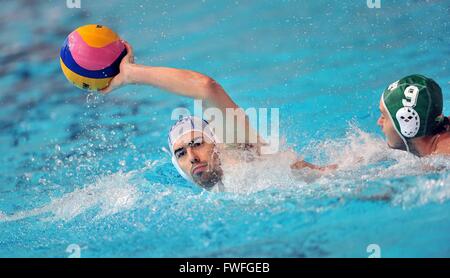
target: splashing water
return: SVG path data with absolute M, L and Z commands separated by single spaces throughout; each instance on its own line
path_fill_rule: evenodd
M 109 176 L 101 177 L 95 183 L 76 190 L 53 200 L 49 204 L 42 207 L 26 211 L 16 213 L 10 216 L 4 214 L 0 214 L 0 221 L 15 221 L 30 217 L 50 214 L 51 216 L 45 219 L 49 221 L 66 220 L 70 220 L 79 215 L 84 213 L 90 209 L 99 209 L 95 219 L 99 219 L 114 214 L 120 211 L 132 208 L 139 196 L 138 188 L 130 180 L 134 177 L 135 171 L 127 173 L 119 172 Z
M 265 190 L 279 190 L 288 192 L 299 198 L 319 198 L 330 197 L 392 200 L 393 205 L 412 206 L 423 205 L 429 202 L 443 202 L 450 197 L 450 187 L 448 173 L 435 179 L 419 178 L 417 184 L 410 186 L 395 185 L 393 182 L 379 183 L 394 178 L 405 178 L 444 172 L 450 168 L 450 163 L 447 158 L 442 156 L 419 158 L 405 152 L 388 149 L 383 140 L 363 131 L 354 124 L 351 124 L 345 138 L 314 143 L 302 150 L 304 155 L 314 154 L 314 161 L 322 164 L 335 163 L 339 165 L 338 170 L 320 174 L 311 170 L 291 171 L 290 166 L 298 156 L 291 151 L 283 151 L 275 155 L 233 165 L 225 165 L 223 182 L 226 192 L 239 198 Z M 148 183 L 140 174 L 150 170 L 162 162 L 155 161 L 139 171 L 119 172 L 98 178 L 96 182 L 52 200 L 45 206 L 27 211 L 19 212 L 9 216 L 0 213 L 0 221 L 15 221 L 29 217 L 50 214 L 46 221 L 69 220 L 91 209 L 99 209 L 94 219 L 99 219 L 119 212 L 133 209 L 143 195 L 149 203 L 154 197 L 144 195 L 139 188 Z
M 58 228 L 52 232 L 56 236 L 65 225 L 77 225 L 77 235 L 91 238 L 88 245 L 93 249 L 102 247 L 97 245 L 99 235 L 90 234 L 91 226 L 96 226 L 108 241 L 126 240 L 130 235 L 119 232 L 126 227 L 135 234 L 134 239 L 147 246 L 139 253 L 143 256 L 173 256 L 172 248 L 179 249 L 178 256 L 197 254 L 201 256 L 243 255 L 261 256 L 259 244 L 244 244 L 246 237 L 269 238 L 288 225 L 290 232 L 282 232 L 286 242 L 273 239 L 273 243 L 265 244 L 270 252 L 279 248 L 279 254 L 290 256 L 299 256 L 298 250 L 289 248 L 296 240 L 303 246 L 301 256 L 340 256 L 338 251 L 323 239 L 323 232 L 314 232 L 314 228 L 322 231 L 321 225 L 338 225 L 325 234 L 341 229 L 335 219 L 346 219 L 332 215 L 344 213 L 350 217 L 347 221 L 370 225 L 368 219 L 392 226 L 392 219 L 385 217 L 386 213 L 396 207 L 403 213 L 432 204 L 443 204 L 450 198 L 449 176 L 448 171 L 450 165 L 445 157 L 418 158 L 403 152 L 388 149 L 381 139 L 351 124 L 345 137 L 311 144 L 303 149 L 301 154 L 312 157 L 314 163 L 321 164 L 338 163 L 338 170 L 319 175 L 308 170 L 293 172 L 289 166 L 298 156 L 291 151 L 287 150 L 270 157 L 227 166 L 224 179 L 225 192 L 208 192 L 195 187 L 182 187 L 178 185 L 182 179 L 176 173 L 167 159 L 148 161 L 143 169 L 126 172 L 119 171 L 113 174 L 99 177 L 95 182 L 53 199 L 43 206 L 10 214 L 0 212 L 0 223 L 26 223 L 36 218 Z M 365 242 L 362 228 L 348 231 L 348 236 L 357 237 L 359 241 Z M 362 210 L 361 201 L 368 207 L 365 218 L 356 212 Z M 260 220 L 255 229 L 249 228 L 256 216 Z M 131 245 L 120 252 L 136 252 Z M 184 233 L 176 233 L 178 226 L 183 227 Z M 377 209 L 370 208 L 382 204 L 388 205 Z M 189 249 L 180 249 L 183 242 Z M 240 241 L 244 246 L 234 248 Z M 224 249 L 220 243 L 224 244 L 231 246 Z M 320 248 L 310 241 L 319 242 Z M 158 244 L 163 239 L 167 245 Z M 442 214 L 436 221 L 442 221 Z M 36 239 L 29 242 L 40 242 Z
M 393 186 L 391 182 L 380 186 L 377 182 L 397 178 L 405 178 L 444 172 L 450 168 L 450 163 L 445 156 L 437 156 L 420 158 L 406 152 L 390 149 L 382 139 L 358 128 L 355 123 L 351 123 L 345 137 L 340 139 L 328 140 L 311 144 L 304 149 L 302 154 L 312 157 L 313 161 L 319 165 L 338 164 L 338 170 L 321 174 L 307 169 L 299 171 L 290 169 L 290 165 L 296 160 L 297 155 L 291 151 L 284 151 L 272 156 L 247 162 L 242 162 L 236 165 L 229 165 L 224 167 L 225 176 L 223 180 L 226 192 L 230 192 L 238 194 L 248 194 L 267 189 L 296 190 L 300 196 L 320 197 L 327 196 L 352 196 L 366 198 L 376 198 L 390 199 L 394 197 L 393 192 L 400 192 L 405 189 L 401 185 Z M 415 186 L 416 190 L 408 189 L 406 194 L 411 194 L 429 190 L 436 191 L 435 187 L 446 188 L 445 183 L 447 179 L 445 175 L 437 181 L 430 181 L 424 184 L 420 182 Z M 439 200 L 447 199 L 447 195 L 441 191 Z M 400 202 L 396 198 L 395 205 Z M 373 191 L 368 196 L 364 194 Z M 434 198 L 424 198 L 430 201 Z
M 378 199 L 391 200 L 392 204 L 407 207 L 427 204 L 429 202 L 443 202 L 449 198 L 448 175 L 442 175 L 435 179 L 419 178 L 417 184 L 411 186 L 400 183 L 397 185 L 389 179 L 398 178 L 402 179 L 423 175 L 445 172 L 450 166 L 447 158 L 438 156 L 423 158 L 418 158 L 405 152 L 388 149 L 383 140 L 363 131 L 352 122 L 344 138 L 313 143 L 306 147 L 301 154 L 312 156 L 314 162 L 320 164 L 336 163 L 340 166 L 338 170 L 322 174 L 310 170 L 292 171 L 289 167 L 298 156 L 291 151 L 283 151 L 267 158 L 253 160 L 249 162 L 242 162 L 236 165 L 229 165 L 224 168 L 225 175 L 223 180 L 225 191 L 238 197 L 266 190 L 279 190 L 296 195 L 296 198 L 321 198 L 332 197 L 376 200 Z M 120 172 L 99 178 L 96 182 L 52 200 L 47 205 L 30 210 L 19 212 L 12 215 L 0 214 L 0 221 L 14 221 L 34 216 L 51 215 L 44 220 L 69 220 L 92 209 L 97 209 L 95 220 L 120 212 L 132 209 L 144 195 L 140 190 L 143 184 L 148 184 L 139 173 L 151 170 L 154 166 L 161 162 L 156 161 L 150 165 L 138 171 Z M 152 197 L 146 196 L 147 201 L 151 203 Z

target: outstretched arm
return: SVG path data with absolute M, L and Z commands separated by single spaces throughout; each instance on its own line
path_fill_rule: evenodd
M 191 70 L 180 69 L 165 67 L 157 67 L 134 64 L 134 59 L 132 47 L 126 42 L 124 42 L 128 52 L 120 64 L 120 73 L 114 77 L 107 88 L 101 90 L 101 93 L 107 94 L 119 87 L 129 84 L 140 84 L 153 86 L 175 94 L 195 99 L 200 99 L 206 101 L 210 107 L 217 107 L 225 112 L 226 108 L 236 109 L 239 108 L 219 84 L 215 80 L 208 76 Z
M 318 166 L 307 162 L 303 160 L 299 160 L 294 163 L 290 165 L 291 169 L 296 170 L 304 169 L 308 168 L 309 169 L 321 171 L 323 172 L 335 170 L 339 167 L 338 166 L 337 164 L 333 164 L 325 166 Z
M 101 93 L 107 94 L 119 87 L 129 84 L 140 84 L 153 86 L 175 94 L 205 101 L 206 106 L 218 108 L 222 111 L 223 115 L 230 109 L 237 115 L 238 120 L 232 130 L 228 130 L 228 126 L 225 122 L 226 129 L 225 132 L 233 132 L 235 140 L 243 133 L 246 140 L 257 137 L 257 143 L 253 142 L 249 145 L 256 146 L 259 153 L 261 147 L 264 142 L 259 136 L 251 127 L 248 118 L 243 110 L 239 108 L 225 91 L 220 84 L 210 77 L 196 71 L 164 67 L 157 67 L 140 65 L 134 64 L 134 59 L 132 47 L 126 42 L 124 42 L 128 52 L 121 62 L 120 67 L 120 73 L 112 79 L 108 87 L 102 90 Z M 319 167 L 303 161 L 299 161 L 291 166 L 292 169 L 310 168 L 317 170 L 328 170 L 328 167 Z
M 204 107 L 212 107 L 221 109 L 224 121 L 226 111 L 230 110 L 239 116 L 237 123 L 233 130 L 229 130 L 225 122 L 225 132 L 233 132 L 236 141 L 239 134 L 245 133 L 245 139 L 251 138 L 249 134 L 254 132 L 249 123 L 248 118 L 243 110 L 239 108 L 225 91 L 220 84 L 210 77 L 195 71 L 165 67 L 157 67 L 140 65 L 134 64 L 134 59 L 132 47 L 128 43 L 124 42 L 128 52 L 120 64 L 120 73 L 112 79 L 108 87 L 102 90 L 101 93 L 107 94 L 119 87 L 129 84 L 140 84 L 153 86 L 178 95 L 185 96 L 190 98 L 204 100 Z M 258 136 L 258 142 L 263 142 L 261 141 Z

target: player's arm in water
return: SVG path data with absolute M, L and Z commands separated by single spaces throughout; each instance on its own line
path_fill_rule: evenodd
M 123 59 L 120 65 L 120 73 L 112 79 L 108 87 L 100 91 L 106 95 L 115 89 L 128 84 L 141 84 L 153 86 L 178 95 L 196 99 L 204 100 L 203 106 L 207 108 L 212 107 L 220 109 L 223 114 L 230 111 L 237 115 L 237 123 L 234 129 L 234 138 L 239 138 L 237 133 L 245 132 L 245 139 L 251 138 L 250 134 L 254 132 L 245 113 L 230 97 L 225 91 L 220 84 L 210 77 L 195 71 L 165 67 L 157 67 L 134 64 L 134 59 L 132 47 L 126 41 L 125 43 L 128 53 Z M 316 170 L 327 170 L 330 168 L 316 166 L 303 161 L 296 161 L 290 168 L 295 169 L 310 168 Z M 252 145 L 257 146 L 258 151 L 264 143 L 256 133 L 257 143 Z

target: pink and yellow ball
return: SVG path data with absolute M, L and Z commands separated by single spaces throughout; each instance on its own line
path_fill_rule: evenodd
M 104 26 L 92 24 L 80 27 L 68 35 L 60 51 L 60 63 L 63 73 L 69 81 L 79 88 L 92 91 L 96 91 L 107 87 L 111 79 L 119 73 L 119 66 L 122 59 L 127 53 L 126 48 L 118 35 L 110 29 Z

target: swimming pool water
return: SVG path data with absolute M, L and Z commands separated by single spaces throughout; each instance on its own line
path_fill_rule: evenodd
M 450 257 L 450 162 L 444 157 L 418 159 L 406 153 L 388 149 L 376 124 L 380 94 L 388 84 L 409 73 L 422 73 L 435 79 L 443 88 L 445 113 L 450 114 L 449 27 L 450 1 L 382 1 L 381 9 L 369 9 L 364 1 L 81 1 L 81 9 L 68 9 L 63 1 L 0 1 L 0 153 L 0 257 L 68 257 L 67 247 L 73 244 L 79 245 L 81 257 L 368 257 L 367 246 L 377 243 L 383 257 Z M 309 182 L 288 180 L 279 165 L 251 165 L 251 177 L 235 169 L 237 191 L 213 193 L 189 185 L 177 174 L 164 150 L 172 109 L 179 106 L 192 107 L 192 101 L 148 87 L 129 86 L 106 96 L 82 92 L 69 84 L 59 69 L 58 53 L 65 36 L 78 26 L 95 22 L 109 26 L 134 46 L 136 63 L 192 69 L 214 77 L 241 107 L 274 107 L 280 109 L 280 132 L 287 144 L 310 161 L 320 164 L 339 162 L 341 169 L 323 177 L 309 177 Z M 424 171 L 429 164 L 439 170 Z

